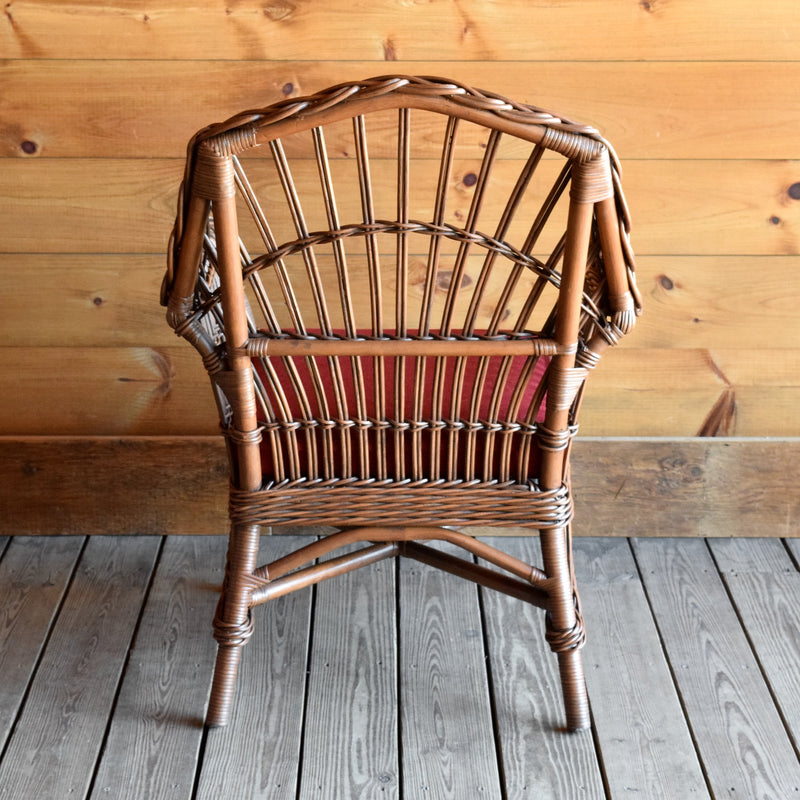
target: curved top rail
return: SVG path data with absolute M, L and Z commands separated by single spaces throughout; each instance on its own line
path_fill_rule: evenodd
M 584 158 L 592 158 L 602 147 L 611 148 L 595 128 L 566 119 L 533 105 L 516 102 L 501 95 L 472 87 L 449 79 L 427 76 L 386 75 L 353 82 L 342 83 L 311 95 L 279 101 L 265 108 L 241 112 L 222 122 L 213 124 L 199 131 L 192 141 L 192 146 L 212 139 L 219 154 L 228 154 L 279 136 L 291 127 L 311 127 L 310 118 L 320 116 L 327 121 L 357 114 L 361 105 L 368 103 L 370 108 L 417 107 L 474 120 L 535 141 L 541 141 L 548 128 L 561 136 L 550 135 L 544 146 L 561 151 L 561 143 L 579 139 L 588 140 Z M 267 129 L 284 122 L 275 133 Z M 225 136 L 236 131 L 239 136 Z
M 358 81 L 342 83 L 307 96 L 285 99 L 261 109 L 248 110 L 201 129 L 189 142 L 185 173 L 179 196 L 177 217 L 169 245 L 167 273 L 162 288 L 162 302 L 166 305 L 173 282 L 174 268 L 180 247 L 196 154 L 201 146 L 211 149 L 218 156 L 228 156 L 291 133 L 375 110 L 406 107 L 423 109 L 471 121 L 541 145 L 576 162 L 584 162 L 608 152 L 624 258 L 637 313 L 640 307 L 640 298 L 635 285 L 633 256 L 629 243 L 630 219 L 621 186 L 620 166 L 613 149 L 596 128 L 561 117 L 534 105 L 517 102 L 495 93 L 477 89 L 450 79 L 428 76 L 385 75 Z

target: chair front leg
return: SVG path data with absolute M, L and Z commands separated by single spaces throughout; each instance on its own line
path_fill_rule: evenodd
M 573 578 L 569 538 L 567 528 L 553 528 L 540 531 L 544 568 L 548 581 L 548 606 L 546 618 L 546 638 L 552 650 L 557 654 L 568 730 L 573 731 L 589 727 L 591 723 L 585 683 L 581 651 L 585 638 L 584 628 Z
M 215 669 L 206 721 L 209 727 L 224 727 L 229 721 L 242 647 L 252 634 L 253 628 L 251 599 L 253 588 L 252 573 L 256 566 L 260 529 L 258 525 L 234 525 L 231 530 L 225 577 L 214 621 L 214 635 L 218 645 Z

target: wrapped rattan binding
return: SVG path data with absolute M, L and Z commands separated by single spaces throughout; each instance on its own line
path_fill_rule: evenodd
M 198 350 L 209 373 L 231 457 L 231 534 L 225 585 L 215 621 L 219 650 L 207 723 L 222 726 L 229 716 L 240 649 L 252 631 L 252 607 L 275 597 L 392 556 L 411 557 L 546 608 L 547 641 L 558 655 L 568 727 L 585 728 L 589 719 L 580 655 L 584 632 L 572 564 L 569 453 L 586 378 L 608 348 L 630 332 L 641 309 L 618 161 L 599 132 L 533 106 L 441 78 L 385 76 L 344 84 L 235 116 L 198 133 L 190 143 L 162 295 L 170 325 Z M 542 537 L 543 566 L 533 568 L 452 529 L 464 525 L 527 527 Z M 263 527 L 330 524 L 342 530 L 270 565 L 257 565 L 258 541 Z M 467 550 L 465 559 L 445 554 L 426 544 L 439 538 Z M 359 540 L 362 549 L 336 556 L 332 552 Z

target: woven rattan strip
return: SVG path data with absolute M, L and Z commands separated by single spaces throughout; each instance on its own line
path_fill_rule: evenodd
M 433 484 L 421 481 L 416 487 L 410 482 L 394 483 L 390 481 L 353 481 L 317 481 L 295 482 L 257 492 L 242 492 L 232 487 L 230 504 L 231 519 L 238 524 L 293 525 L 328 525 L 336 527 L 405 525 L 410 526 L 512 525 L 539 528 L 567 526 L 572 516 L 571 496 L 566 485 L 547 492 L 510 483 L 506 489 L 496 483 L 462 482 Z

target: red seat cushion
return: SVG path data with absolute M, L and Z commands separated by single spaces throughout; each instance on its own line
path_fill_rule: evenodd
M 406 358 L 385 357 L 382 361 L 383 380 L 377 380 L 375 359 L 360 358 L 360 382 L 352 358 L 338 358 L 339 377 L 335 375 L 334 359 L 318 358 L 273 358 L 255 367 L 264 384 L 268 409 L 261 418 L 278 421 L 282 445 L 297 454 L 293 468 L 290 457 L 284 459 L 284 469 L 276 469 L 275 454 L 269 435 L 263 438 L 262 462 L 265 479 L 312 477 L 386 477 L 394 479 L 446 478 L 493 480 L 501 473 L 502 440 L 510 436 L 509 445 L 523 452 L 511 461 L 514 480 L 535 472 L 536 448 L 530 445 L 531 422 L 541 422 L 544 414 L 544 393 L 540 385 L 549 360 L 522 357 Z M 476 409 L 472 400 L 473 388 L 478 381 L 483 382 Z M 350 466 L 346 465 L 344 442 L 349 440 Z M 412 455 L 415 449 L 419 454 L 416 471 Z M 506 378 L 498 389 L 502 371 Z M 516 428 L 501 423 L 521 423 Z M 461 388 L 453 406 L 458 383 Z M 415 404 L 416 386 L 421 390 Z M 462 375 L 456 375 L 459 361 Z M 470 472 L 469 460 L 476 465 Z M 333 469 L 322 466 L 329 461 Z M 375 393 L 382 386 L 382 396 Z

